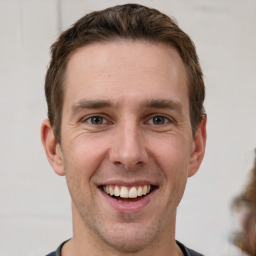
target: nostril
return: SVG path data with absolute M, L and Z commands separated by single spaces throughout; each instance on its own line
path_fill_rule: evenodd
M 138 166 L 142 166 L 144 163 L 143 161 L 139 161 L 134 163 L 132 162 L 130 162 L 126 161 L 128 162 L 115 161 L 114 163 L 117 167 L 121 167 L 127 170 L 131 170 L 138 167 Z
M 125 166 L 119 161 L 115 161 L 114 164 L 118 166 Z

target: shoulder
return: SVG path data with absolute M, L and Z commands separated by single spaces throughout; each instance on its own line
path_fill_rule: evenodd
M 65 241 L 58 247 L 56 251 L 52 252 L 51 253 L 46 255 L 47 256 L 61 256 L 61 250 L 63 246 L 63 245 L 69 240 Z
M 176 241 L 176 242 L 182 251 L 184 255 L 185 256 L 205 256 L 193 250 L 188 248 L 178 241 Z
M 56 252 L 52 252 L 52 253 L 45 255 L 48 256 L 56 256 Z
M 205 256 L 195 251 L 188 248 L 187 249 L 190 254 L 188 255 L 193 256 Z

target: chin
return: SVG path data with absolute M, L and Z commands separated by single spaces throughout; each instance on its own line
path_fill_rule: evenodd
M 145 248 L 154 241 L 157 236 L 158 233 L 156 229 L 152 228 L 139 227 L 135 224 L 130 223 L 127 225 L 123 225 L 121 224 L 122 227 L 119 226 L 112 229 L 104 232 L 104 234 L 101 234 L 102 238 L 105 242 L 107 244 L 117 251 L 121 252 L 134 253 L 142 250 Z

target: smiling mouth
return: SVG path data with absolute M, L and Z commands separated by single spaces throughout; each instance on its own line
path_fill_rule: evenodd
M 113 185 L 102 185 L 101 188 L 104 192 L 113 198 L 120 202 L 127 203 L 134 202 L 139 200 L 150 194 L 150 193 L 158 187 L 151 185 L 132 186 L 132 187 Z

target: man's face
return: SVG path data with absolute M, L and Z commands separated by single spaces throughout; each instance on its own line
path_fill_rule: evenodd
M 80 49 L 71 57 L 66 70 L 60 153 L 62 163 L 57 172 L 66 175 L 68 185 L 73 202 L 74 232 L 82 229 L 91 234 L 101 243 L 107 244 L 120 250 L 134 251 L 164 237 L 168 239 L 174 228 L 176 209 L 182 197 L 187 179 L 198 169 L 201 161 L 196 162 L 194 154 L 197 142 L 193 139 L 189 115 L 188 85 L 185 67 L 178 53 L 172 48 L 163 44 L 155 44 L 139 41 L 133 42 L 126 40 L 86 46 Z

